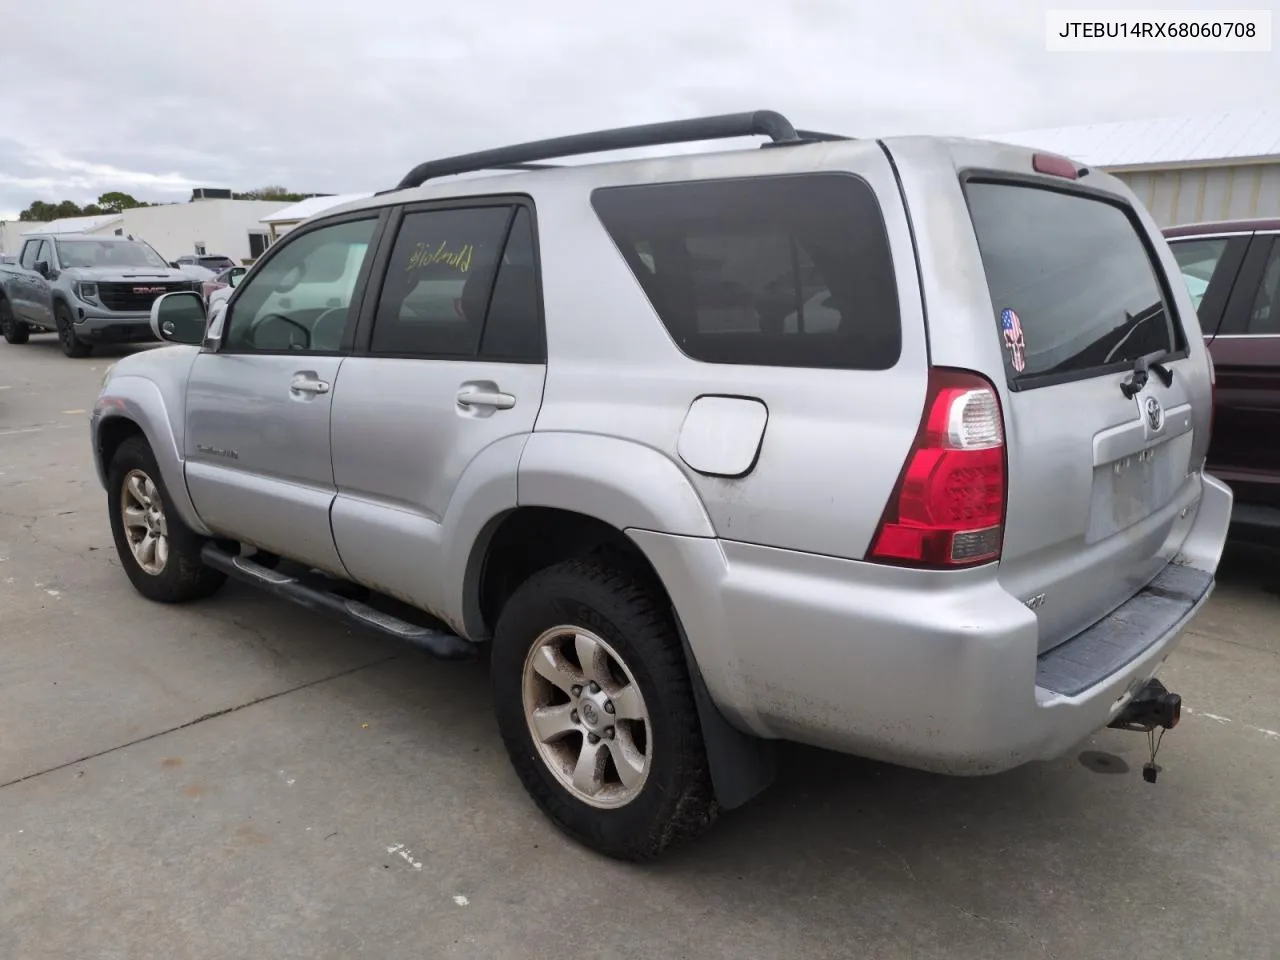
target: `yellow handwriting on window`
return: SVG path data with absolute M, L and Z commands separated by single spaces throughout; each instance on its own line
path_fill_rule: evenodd
M 419 270 L 431 265 L 442 264 L 462 272 L 467 272 L 470 267 L 474 251 L 473 244 L 465 244 L 455 249 L 450 249 L 447 241 L 442 241 L 433 249 L 429 243 L 418 242 L 409 259 L 406 272 Z

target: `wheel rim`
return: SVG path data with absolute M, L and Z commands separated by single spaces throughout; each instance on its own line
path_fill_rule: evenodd
M 610 645 L 593 632 L 564 624 L 545 631 L 535 640 L 525 661 L 523 681 L 523 709 L 531 737 L 544 764 L 577 800 L 598 808 L 617 808 L 631 802 L 642 790 L 652 765 L 651 725 L 644 698 L 628 666 Z
M 121 500 L 121 512 L 126 537 L 133 556 L 140 569 L 152 576 L 159 576 L 166 567 L 169 553 L 167 533 L 167 522 L 157 486 L 143 470 L 131 470 L 124 479 Z

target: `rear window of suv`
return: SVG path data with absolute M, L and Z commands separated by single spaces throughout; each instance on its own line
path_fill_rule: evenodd
M 1121 205 L 1077 193 L 1005 183 L 970 181 L 965 189 L 991 296 L 997 334 L 1001 339 L 1010 386 L 1025 388 L 1084 377 L 1127 366 L 1140 356 L 1181 350 L 1181 342 L 1161 282 L 1133 218 Z
M 710 363 L 872 370 L 895 366 L 901 350 L 901 326 L 893 262 L 883 218 L 874 191 L 864 180 L 849 174 L 805 175 L 598 188 L 592 196 L 593 207 L 675 343 L 689 358 Z

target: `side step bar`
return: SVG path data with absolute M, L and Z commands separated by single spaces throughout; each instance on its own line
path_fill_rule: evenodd
M 251 559 L 230 553 L 209 542 L 201 550 L 201 559 L 206 565 L 223 572 L 233 578 L 260 588 L 303 607 L 333 616 L 352 624 L 413 646 L 437 658 L 448 660 L 470 660 L 478 658 L 479 646 L 447 631 L 411 623 L 365 604 L 260 565 Z

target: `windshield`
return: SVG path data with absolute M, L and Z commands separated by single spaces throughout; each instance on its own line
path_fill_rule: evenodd
M 144 243 L 136 241 L 126 241 L 56 240 L 60 265 L 65 268 L 120 267 L 145 267 L 166 270 L 169 266 L 154 250 Z

